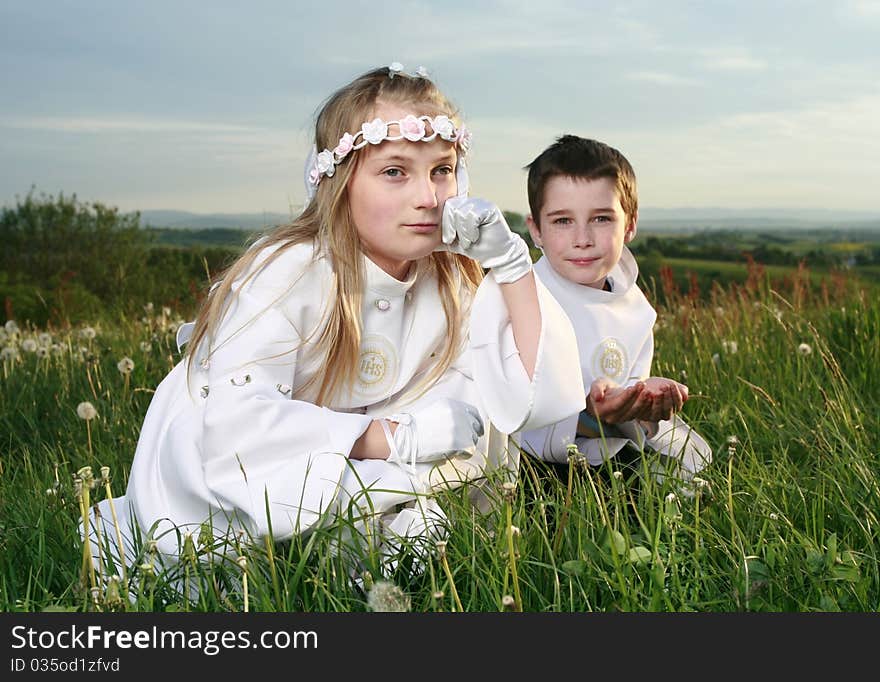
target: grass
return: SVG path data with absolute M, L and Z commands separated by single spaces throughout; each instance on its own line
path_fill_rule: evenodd
M 834 285 L 774 290 L 766 277 L 712 293 L 712 300 L 703 304 L 670 290 L 659 314 L 654 373 L 686 381 L 692 394 L 683 415 L 715 448 L 715 458 L 687 498 L 671 480 L 659 485 L 645 472 L 572 466 L 570 477 L 559 478 L 545 465 L 524 456 L 516 486 L 496 484 L 488 513 L 476 513 L 463 489 L 439 494 L 452 526 L 445 545 L 413 547 L 395 571 L 384 576 L 373 536 L 351 535 L 352 520 L 343 519 L 309 535 L 283 540 L 235 538 L 230 547 L 218 547 L 207 532 L 189 539 L 182 561 L 164 569 L 147 542 L 126 579 L 93 589 L 77 527 L 81 514 L 75 479 L 83 467 L 92 467 L 100 484 L 90 491 L 91 502 L 106 496 L 100 467 L 107 466 L 113 494 L 122 494 L 142 420 L 155 386 L 178 359 L 169 315 L 149 313 L 143 320 L 122 319 L 97 327 L 94 338 L 80 330 L 23 330 L 0 341 L 10 349 L 0 367 L 0 608 L 7 611 L 71 610 L 208 611 L 359 611 L 389 607 L 387 600 L 404 596 L 403 608 L 419 611 L 876 611 L 880 606 L 880 452 L 880 378 L 880 301 L 855 280 L 837 279 Z M 91 401 L 99 415 L 87 425 L 75 411 L 80 402 Z M 407 569 L 416 550 L 424 552 L 424 572 L 413 574 Z M 125 355 L 135 362 L 130 375 L 122 375 L 116 365 Z M 364 590 L 351 586 L 351 567 L 360 566 Z M 51 334 L 47 353 L 25 350 L 46 341 L 39 332 Z

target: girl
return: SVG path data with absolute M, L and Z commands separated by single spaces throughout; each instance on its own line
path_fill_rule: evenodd
M 315 133 L 316 148 L 305 170 L 310 200 L 300 216 L 248 249 L 210 292 L 187 339 L 186 356 L 159 385 L 145 418 L 124 499 L 116 500 L 165 556 L 177 557 L 182 539 L 209 519 L 216 535 L 284 538 L 308 532 L 337 518 L 367 522 L 392 549 L 401 538 L 440 537 L 445 516 L 430 491 L 481 480 L 491 468 L 517 465 L 508 455 L 506 433 L 554 422 L 584 407 L 576 340 L 565 314 L 534 278 L 526 243 L 509 229 L 496 206 L 468 197 L 464 159 L 470 137 L 450 103 L 425 75 L 409 76 L 396 65 L 367 72 L 333 94 L 319 111 Z M 105 527 L 104 539 L 113 540 L 114 529 Z M 106 500 L 100 517 L 111 519 Z

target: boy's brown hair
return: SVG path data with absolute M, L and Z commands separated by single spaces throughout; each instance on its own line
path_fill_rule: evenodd
M 602 142 L 567 134 L 560 137 L 529 164 L 525 167 L 528 171 L 527 188 L 529 205 L 533 222 L 540 228 L 540 214 L 543 204 L 545 186 L 551 178 L 559 175 L 578 179 L 591 180 L 606 177 L 614 181 L 621 206 L 629 222 L 637 215 L 638 205 L 636 178 L 631 163 L 617 150 Z

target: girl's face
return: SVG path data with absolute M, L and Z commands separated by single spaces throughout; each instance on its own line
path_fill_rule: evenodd
M 403 140 L 382 142 L 378 145 L 368 145 L 358 152 L 362 157 L 348 184 L 348 196 L 351 214 L 365 254 L 387 273 L 400 280 L 405 279 L 411 262 L 428 255 L 440 245 L 442 209 L 446 199 L 456 194 L 455 166 L 457 158 L 454 145 L 437 137 L 430 143 Z M 422 112 L 392 104 L 378 103 L 373 115 L 385 121 L 399 120 L 411 113 L 418 117 Z

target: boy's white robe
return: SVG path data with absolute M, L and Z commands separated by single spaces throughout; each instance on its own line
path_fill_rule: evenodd
M 189 378 L 184 359 L 159 384 L 145 417 L 124 497 L 114 500 L 118 516 L 135 519 L 143 537 L 156 539 L 158 551 L 173 559 L 185 532 L 197 533 L 209 516 L 216 535 L 243 530 L 253 538 L 269 535 L 281 539 L 307 532 L 332 519 L 358 512 L 382 517 L 382 527 L 399 536 L 431 534 L 431 519 L 442 521 L 442 511 L 434 501 L 415 495 L 480 479 L 491 468 L 517 468 L 516 456 L 508 453 L 506 433 L 553 423 L 579 409 L 585 392 L 577 372 L 577 342 L 567 316 L 543 286 L 537 285 L 542 321 L 536 366 L 531 381 L 522 366 L 500 288 L 489 273 L 476 291 L 463 331 L 469 336 L 459 357 L 434 386 L 410 403 L 408 395 L 433 364 L 447 333 L 436 277 L 426 268 L 415 268 L 407 282 L 397 281 L 364 257 L 366 273 L 362 310 L 361 363 L 357 385 L 324 408 L 313 404 L 318 384 L 306 385 L 325 368 L 325 359 L 314 349 L 324 323 L 325 302 L 333 295 L 331 261 L 300 243 L 261 268 L 272 248 L 264 248 L 252 270 L 257 275 L 232 285 L 238 294 L 217 330 L 210 357 L 199 347 Z M 473 450 L 448 459 L 409 467 L 381 460 L 350 460 L 347 455 L 373 419 L 427 405 L 442 397 L 451 397 L 476 405 L 487 429 Z M 107 500 L 101 504 L 104 539 L 114 540 Z M 131 555 L 132 532 L 123 521 L 124 541 Z
M 578 284 L 563 277 L 554 270 L 545 256 L 539 259 L 534 268 L 536 276 L 553 295 L 567 313 L 574 327 L 578 340 L 582 383 L 588 390 L 595 379 L 604 376 L 622 386 L 629 386 L 650 376 L 654 347 L 653 330 L 657 314 L 637 285 L 638 268 L 632 253 L 624 246 L 621 258 L 609 275 L 612 285 L 610 291 Z M 583 400 L 579 409 L 557 423 L 537 429 L 527 430 L 520 435 L 522 448 L 547 461 L 567 462 L 569 444 L 575 443 L 592 465 L 599 465 L 609 456 L 613 456 L 630 441 L 640 446 L 645 442 L 656 451 L 678 458 L 685 476 L 703 468 L 711 460 L 711 450 L 704 440 L 679 417 L 659 422 L 657 434 L 647 439 L 639 424 L 632 422 L 615 425 L 630 438 L 584 438 L 576 435 L 578 414 L 585 406 Z

